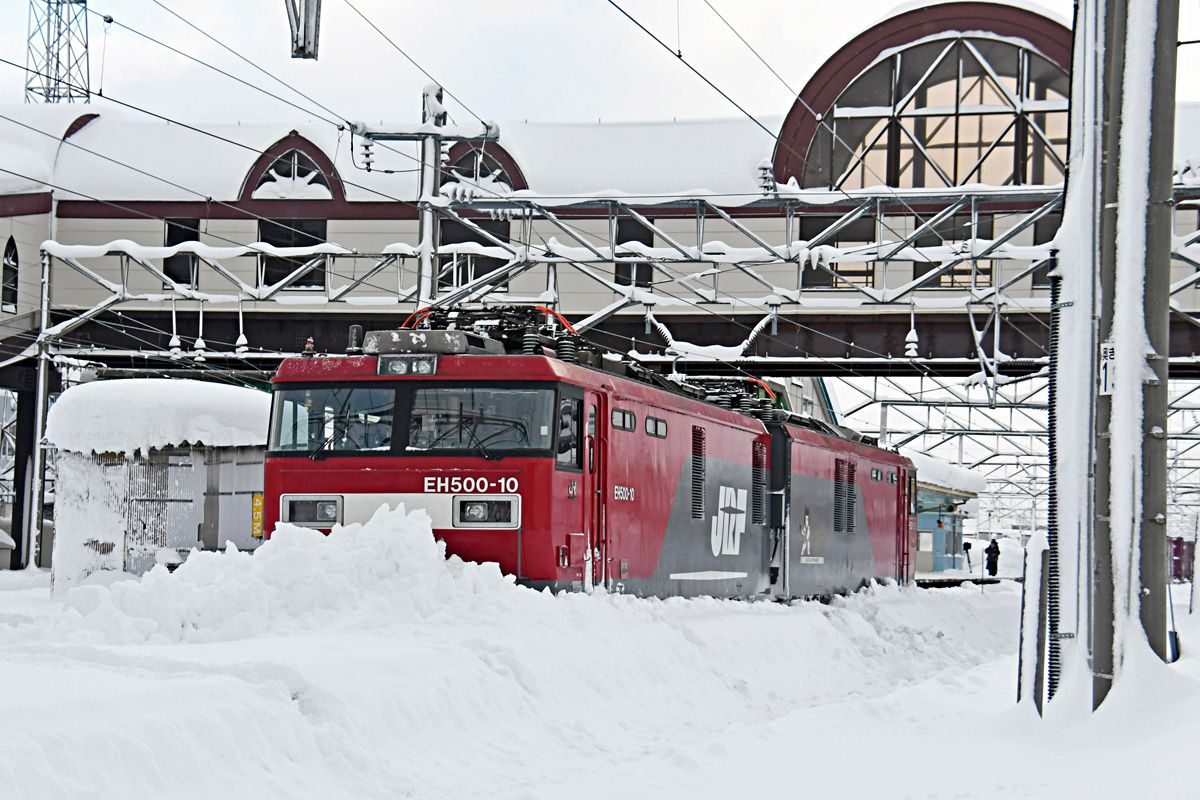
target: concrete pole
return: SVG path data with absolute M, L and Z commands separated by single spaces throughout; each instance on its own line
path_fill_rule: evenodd
M 1167 369 L 1169 317 L 1170 250 L 1172 227 L 1173 138 L 1178 12 L 1178 0 L 1159 0 L 1153 57 L 1148 206 L 1146 210 L 1146 242 L 1144 296 L 1144 321 L 1152 352 L 1146 359 L 1152 378 L 1142 382 L 1143 417 L 1142 440 L 1142 517 L 1136 521 L 1139 546 L 1140 620 L 1150 646 L 1162 658 L 1167 658 L 1166 605 L 1166 549 Z M 1105 10 L 1104 116 L 1101 231 L 1101 341 L 1112 339 L 1116 266 L 1117 198 L 1127 19 L 1127 0 L 1108 0 Z M 1100 706 L 1111 687 L 1115 670 L 1114 637 L 1114 592 L 1109 512 L 1111 496 L 1111 396 L 1099 395 L 1097 403 L 1096 433 L 1097 439 L 1093 657 L 1093 708 Z M 1117 376 L 1116 381 L 1129 380 L 1130 376 Z
M 1140 618 L 1150 646 L 1161 659 L 1168 660 L 1167 609 L 1168 604 L 1167 495 L 1167 441 L 1170 269 L 1173 216 L 1174 133 L 1179 0 L 1159 0 L 1153 66 L 1150 147 L 1149 202 L 1146 214 L 1146 274 L 1144 296 L 1145 319 L 1152 352 L 1147 362 L 1155 378 L 1143 383 L 1143 501 L 1139 543 L 1141 588 Z
M 1100 340 L 1105 341 L 1111 333 L 1114 307 L 1117 187 L 1119 160 L 1120 125 L 1126 10 L 1126 0 L 1107 0 L 1104 6 L 1104 65 L 1102 73 L 1101 101 L 1102 131 L 1101 139 L 1100 292 Z M 1113 582 L 1110 521 L 1109 523 L 1111 444 L 1109 430 L 1112 407 L 1111 395 L 1097 394 L 1094 426 L 1096 447 L 1093 589 L 1093 709 L 1100 705 L 1111 687 L 1114 671 Z

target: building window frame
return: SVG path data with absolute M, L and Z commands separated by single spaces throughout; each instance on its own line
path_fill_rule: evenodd
M 259 242 L 277 247 L 307 247 L 327 242 L 328 221 L 323 218 L 261 218 L 258 223 Z M 261 254 L 259 258 L 259 281 L 262 286 L 275 285 L 312 258 Z M 286 288 L 290 290 L 313 291 L 324 291 L 327 283 L 326 265 L 320 264 Z
M 0 276 L 0 311 L 7 313 L 16 313 L 18 305 L 19 263 L 19 251 L 14 237 L 10 236 L 7 240 L 3 254 L 2 269 Z

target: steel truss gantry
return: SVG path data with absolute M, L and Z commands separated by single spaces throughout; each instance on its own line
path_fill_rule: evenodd
M 1049 311 L 1048 292 L 1029 288 L 1030 276 L 1053 265 L 1053 244 L 1017 244 L 1018 238 L 1061 208 L 1058 187 L 1009 187 L 955 192 L 903 191 L 777 194 L 752 201 L 735 213 L 705 198 L 660 198 L 653 211 L 626 198 L 592 198 L 572 203 L 520 193 L 504 198 L 425 197 L 424 209 L 473 231 L 477 242 L 435 245 L 396 243 L 376 253 L 362 253 L 331 243 L 309 248 L 217 247 L 195 242 L 164 248 L 117 241 L 100 247 L 47 243 L 43 252 L 43 312 L 35 343 L 18 356 L 86 362 L 152 356 L 268 369 L 290 351 L 247 348 L 242 338 L 227 348 L 178 343 L 157 352 L 139 348 L 122 351 L 72 343 L 72 332 L 116 309 L 156 308 L 198 317 L 221 308 L 250 314 L 306 308 L 395 311 L 419 301 L 422 263 L 435 262 L 441 277 L 455 276 L 463 259 L 497 258 L 503 265 L 436 293 L 428 306 L 498 302 L 560 303 L 560 270 L 571 270 L 613 298 L 575 324 L 584 332 L 617 318 L 645 318 L 646 329 L 662 332 L 659 351 L 630 354 L 664 371 L 697 372 L 731 370 L 752 375 L 827 374 L 859 400 L 846 419 L 894 445 L 907 444 L 985 472 L 999 504 L 1015 502 L 1044 493 L 1046 357 L 1016 361 L 1001 350 L 1000 335 L 1010 316 Z M 975 364 L 967 381 L 946 379 L 947 359 L 921 353 L 914 324 L 911 351 L 889 363 L 898 375 L 863 393 L 855 374 L 861 358 L 834 363 L 802 353 L 786 358 L 756 354 L 756 339 L 771 336 L 782 316 L 816 312 L 835 314 L 872 311 L 916 318 L 918 313 L 959 314 L 970 328 L 975 352 L 954 361 Z M 732 312 L 757 317 L 756 333 L 732 348 L 675 340 L 670 331 L 672 313 L 701 310 L 719 319 Z M 63 268 L 83 278 L 100 298 L 87 306 L 55 297 L 55 271 Z M 1199 233 L 1177 240 L 1173 256 L 1196 271 L 1171 289 L 1176 295 L 1200 282 Z M 195 267 L 190 282 L 173 281 L 158 264 L 161 258 L 189 253 Z M 633 218 L 652 233 L 657 246 L 618 239 L 618 218 Z M 1004 214 L 1012 223 L 992 240 L 971 235 L 981 214 Z M 265 284 L 262 259 L 271 256 L 294 258 L 297 267 L 276 283 Z M 862 219 L 874 220 L 875 242 L 838 244 L 839 234 Z M 617 278 L 621 264 L 649 264 L 653 276 L 646 286 Z M 540 290 L 521 295 L 507 290 L 509 282 L 532 271 L 540 273 Z M 485 218 L 512 219 L 514 232 L 502 238 L 476 223 Z M 1194 473 L 1190 441 L 1177 466 L 1181 492 Z M 821 231 L 800 240 L 799 220 L 816 215 L 829 221 Z M 945 223 L 957 217 L 972 220 L 960 238 L 947 237 Z M 324 285 L 295 292 L 314 271 L 324 271 Z M 863 264 L 876 268 L 874 281 L 861 281 Z M 868 409 L 889 409 L 872 423 Z M 935 389 L 905 387 L 915 380 Z M 763 234 L 765 218 L 777 234 Z

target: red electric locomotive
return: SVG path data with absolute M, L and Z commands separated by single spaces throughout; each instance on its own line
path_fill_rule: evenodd
M 916 532 L 912 503 L 915 474 L 911 461 L 780 407 L 763 384 L 733 379 L 669 379 L 597 350 L 530 309 L 508 308 L 477 312 L 430 312 L 413 328 L 370 333 L 346 355 L 301 357 L 284 360 L 273 381 L 274 401 L 266 470 L 265 523 L 269 532 L 278 520 L 321 529 L 368 519 L 383 503 L 427 510 L 448 551 L 468 560 L 495 562 L 527 586 L 590 590 L 594 586 L 641 595 L 812 597 L 853 590 L 872 578 L 909 579 Z

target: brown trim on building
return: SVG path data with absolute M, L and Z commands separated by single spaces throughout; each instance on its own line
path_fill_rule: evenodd
M 227 205 L 198 201 L 111 201 L 120 207 L 97 201 L 63 200 L 58 202 L 57 214 L 59 218 L 133 219 L 179 217 L 194 217 L 202 219 L 253 219 L 257 216 L 272 218 L 322 218 L 332 220 L 411 220 L 418 218 L 417 208 L 410 203 L 394 201 L 266 200 L 234 201 Z
M 31 193 L 4 195 L 0 196 L 0 217 L 8 217 L 41 214 L 50 213 L 52 206 L 52 197 L 50 192 Z
M 824 114 L 848 85 L 886 50 L 910 44 L 923 38 L 954 31 L 983 31 L 1027 41 L 1042 54 L 1070 73 L 1072 37 L 1070 30 L 1056 21 L 1031 11 L 1013 6 L 984 2 L 959 2 L 933 5 L 897 15 L 860 34 L 840 49 L 822 65 L 807 83 L 787 115 L 781 128 L 773 159 L 775 179 L 782 183 L 793 177 L 802 181 L 807 151 L 820 123 L 809 109 Z
M 414 220 L 418 218 L 417 208 L 410 203 L 385 201 L 344 202 L 312 200 L 255 200 L 224 205 L 199 201 L 112 201 L 121 207 L 97 201 L 59 200 L 56 216 L 63 219 L 153 219 L 193 217 L 203 219 L 254 219 L 255 215 L 270 218 L 321 218 L 331 220 Z M 1040 208 L 1041 200 L 998 198 L 980 198 L 979 209 L 986 213 L 1027 212 Z M 550 209 L 562 220 L 605 219 L 611 214 L 607 207 L 562 207 Z M 737 218 L 782 218 L 782 208 L 772 204 L 724 208 L 730 216 Z M 692 218 L 695 214 L 694 206 L 634 206 L 653 219 Z M 884 204 L 884 214 L 935 213 L 945 207 L 945 203 L 904 203 L 889 201 Z M 856 207 L 848 202 L 798 208 L 797 214 L 816 214 L 824 216 L 844 213 Z M 460 215 L 469 218 L 489 219 L 487 211 L 456 209 Z M 44 209 L 20 213 L 46 213 L 51 209 L 47 192 Z M 3 213 L 6 198 L 0 197 L 0 216 L 13 216 Z
M 62 140 L 68 139 L 95 119 L 99 117 L 99 113 L 86 113 L 76 118 L 67 129 L 63 135 Z

